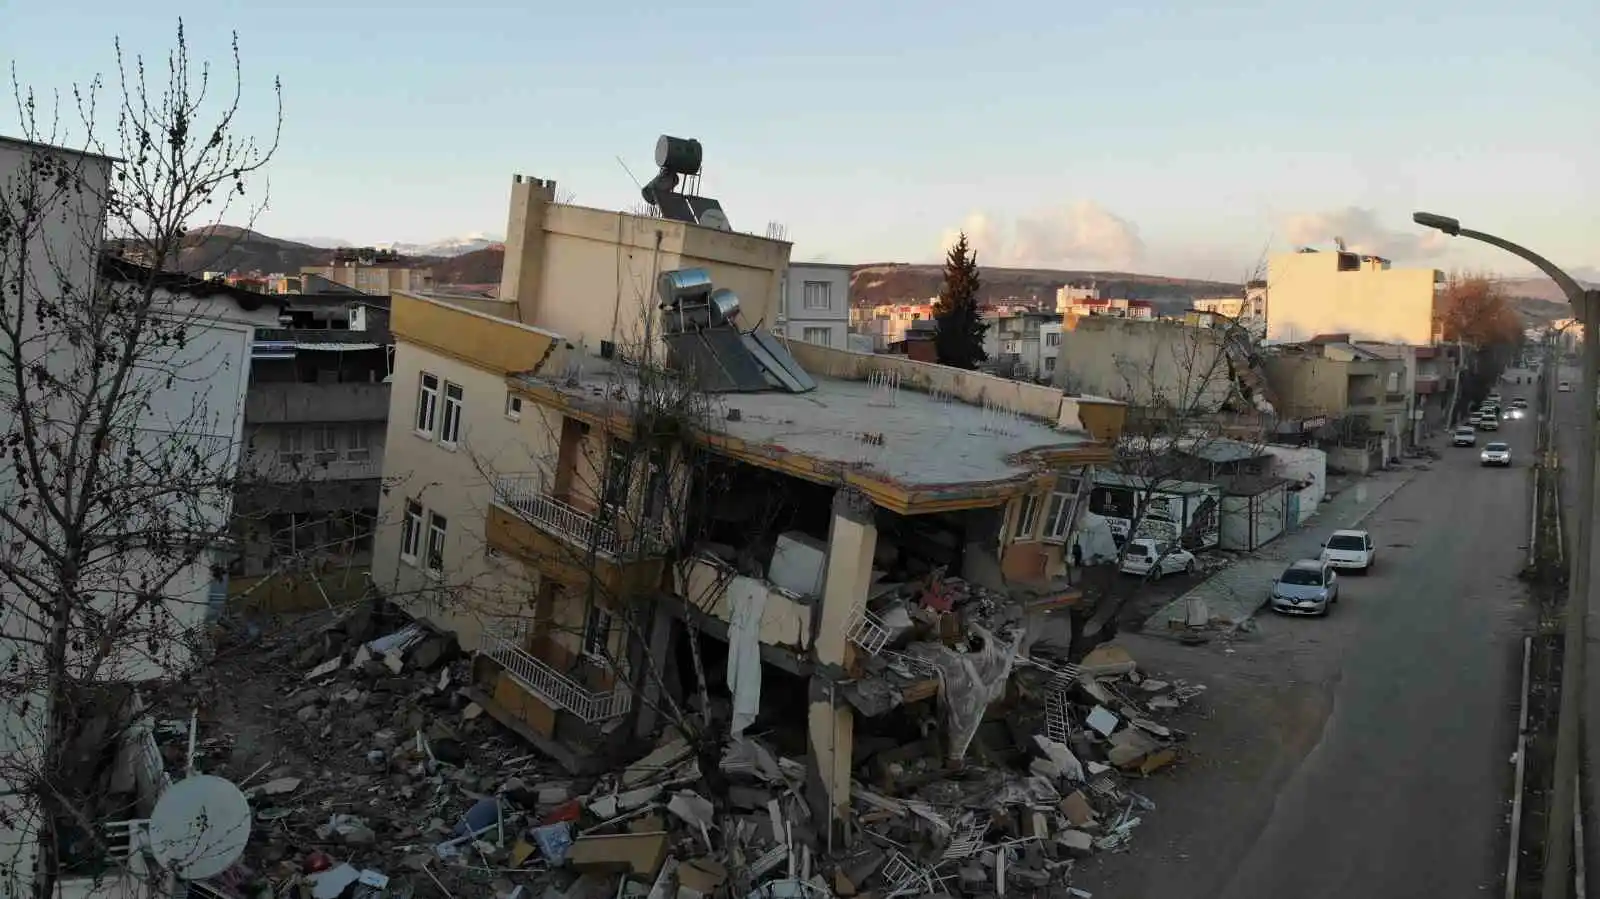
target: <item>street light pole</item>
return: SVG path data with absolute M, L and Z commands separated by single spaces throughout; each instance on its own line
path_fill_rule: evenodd
M 1553 263 L 1530 250 L 1490 234 L 1462 228 L 1457 219 L 1419 211 L 1412 216 L 1415 223 L 1454 236 L 1462 236 L 1495 246 L 1526 260 L 1557 283 L 1585 329 L 1579 431 L 1577 524 L 1572 578 L 1567 591 L 1557 741 L 1551 812 L 1548 821 L 1542 889 L 1543 899 L 1567 899 L 1572 883 L 1571 861 L 1573 828 L 1576 814 L 1574 789 L 1579 765 L 1587 619 L 1590 588 L 1595 490 L 1597 377 L 1600 373 L 1600 336 L 1595 333 L 1600 302 L 1600 291 L 1588 290 Z

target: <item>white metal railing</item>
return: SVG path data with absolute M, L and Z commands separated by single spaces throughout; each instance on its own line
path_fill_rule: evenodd
M 622 558 L 659 554 L 665 551 L 668 542 L 663 527 L 652 523 L 642 528 L 632 540 L 625 539 L 613 526 L 603 523 L 595 516 L 558 499 L 544 489 L 541 479 L 533 477 L 501 477 L 495 482 L 494 497 L 496 502 L 538 527 L 586 551 L 592 547 L 599 554 L 615 558 Z
M 496 662 L 528 691 L 538 696 L 552 706 L 570 713 L 589 724 L 624 716 L 631 710 L 632 694 L 624 685 L 607 692 L 596 693 L 521 648 L 516 641 L 502 636 L 487 635 L 485 654 Z
M 878 617 L 868 610 L 864 602 L 856 605 L 852 611 L 850 621 L 847 627 L 847 638 L 870 656 L 877 656 L 886 644 L 890 636 L 887 628 Z

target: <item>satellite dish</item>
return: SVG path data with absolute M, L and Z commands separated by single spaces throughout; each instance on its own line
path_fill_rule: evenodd
M 229 780 L 211 775 L 197 775 L 182 780 L 167 789 L 155 805 L 148 822 L 149 849 L 159 864 L 184 880 L 201 880 L 218 875 L 230 868 L 242 855 L 251 834 L 251 809 L 243 792 Z
M 700 214 L 698 224 L 710 228 L 726 231 L 732 230 L 731 225 L 725 213 L 720 208 L 710 208 L 705 210 Z

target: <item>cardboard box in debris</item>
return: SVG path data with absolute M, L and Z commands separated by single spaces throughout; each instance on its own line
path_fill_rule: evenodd
M 705 754 L 675 728 L 668 728 L 652 751 L 604 776 L 579 780 L 563 775 L 464 697 L 467 666 L 451 638 L 411 622 L 375 636 L 370 612 L 285 639 L 271 652 L 296 667 L 252 667 L 280 671 L 274 715 L 305 732 L 301 761 L 228 771 L 244 755 L 224 721 L 200 743 L 196 765 L 236 778 L 253 803 L 255 826 L 244 860 L 207 885 L 221 895 L 264 897 L 494 896 L 498 899 L 677 899 L 771 897 L 985 895 L 1069 889 L 1072 865 L 1085 856 L 1124 848 L 1152 804 L 1128 785 L 1175 762 L 1182 733 L 1153 719 L 1198 696 L 1204 687 L 1143 677 L 1122 649 L 1105 645 L 1075 667 L 1020 654 L 1023 615 L 963 586 L 949 613 L 911 609 L 913 623 L 877 653 L 882 664 L 936 669 L 943 726 L 903 741 L 857 729 L 851 814 L 837 842 L 810 816 L 804 760 L 777 755 L 774 745 L 804 745 L 804 734 L 745 734 Z M 958 616 L 963 626 L 953 634 L 943 619 Z M 702 768 L 720 754 L 718 771 Z

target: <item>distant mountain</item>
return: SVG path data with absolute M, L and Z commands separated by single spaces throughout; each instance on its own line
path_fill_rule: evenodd
M 426 244 L 416 244 L 397 242 L 375 244 L 378 249 L 387 249 L 410 256 L 452 257 L 496 246 L 503 246 L 503 238 L 483 233 L 475 233 L 446 239 Z
M 254 231 L 226 225 L 217 225 L 193 230 L 185 235 L 176 268 L 192 273 L 211 271 L 229 272 L 296 273 L 302 266 L 326 264 L 331 261 L 334 250 L 271 237 Z
M 1053 308 L 1056 290 L 1067 283 L 1094 282 L 1105 298 L 1151 299 L 1162 313 L 1186 310 L 1192 299 L 1243 294 L 1241 284 L 1119 272 L 982 267 L 980 301 L 997 302 L 1013 298 L 1041 303 Z M 851 304 L 860 306 L 899 302 L 920 302 L 938 294 L 943 282 L 943 270 L 941 265 L 891 263 L 876 263 L 856 267 L 851 274 Z
M 433 266 L 434 283 L 438 285 L 463 285 L 496 284 L 500 282 L 504 263 L 505 249 L 503 244 L 493 244 L 486 247 L 439 260 Z
M 1538 300 L 1567 305 L 1567 300 L 1555 283 L 1546 277 L 1525 277 L 1523 278 L 1503 278 L 1497 281 L 1508 296 Z M 1581 269 L 1573 273 L 1575 277 L 1592 276 L 1596 273 L 1589 269 Z M 1580 280 L 1581 285 L 1591 288 L 1600 287 L 1600 281 L 1593 280 L 1587 281 Z

